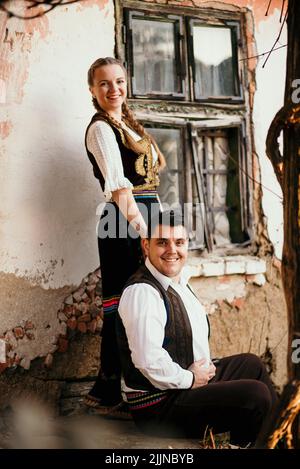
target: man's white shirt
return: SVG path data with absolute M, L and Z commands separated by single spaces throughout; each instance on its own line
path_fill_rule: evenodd
M 149 284 L 139 283 L 127 287 L 122 294 L 119 305 L 119 313 L 125 327 L 132 360 L 136 368 L 157 388 L 162 390 L 171 389 L 187 389 L 191 387 L 193 379 L 193 375 L 191 371 L 183 369 L 180 365 L 174 362 L 169 354 L 163 347 L 167 314 L 164 302 L 158 291 Z M 185 307 L 191 324 L 194 361 L 206 358 L 206 365 L 209 366 L 210 356 L 208 337 L 208 326 L 205 309 L 188 287 L 183 271 L 178 283 L 158 271 L 147 258 L 145 264 L 153 276 L 157 279 L 166 291 L 170 286 L 179 294 Z M 123 391 L 132 391 L 123 381 Z

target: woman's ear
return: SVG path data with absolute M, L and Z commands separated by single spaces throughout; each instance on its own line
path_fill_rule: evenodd
M 97 98 L 96 97 L 92 89 L 92 87 L 89 87 L 89 90 L 92 95 L 93 98 Z

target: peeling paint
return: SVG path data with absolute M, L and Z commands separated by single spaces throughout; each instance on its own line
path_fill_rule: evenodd
M 240 0 L 237 2 L 234 2 L 234 0 L 210 1 L 204 0 L 167 0 L 163 2 L 160 0 L 144 0 L 148 3 L 152 3 L 174 5 L 186 6 L 195 7 L 199 6 L 203 7 L 224 8 L 224 3 L 227 7 L 238 8 L 248 8 L 252 9 L 255 16 L 257 22 L 263 21 L 266 17 L 266 14 L 268 3 L 267 1 L 257 0 Z M 281 10 L 282 0 L 272 0 L 269 10 L 268 14 L 272 15 L 276 9 Z M 234 4 L 238 3 L 238 5 Z
M 6 102 L 6 82 L 1 77 L 0 79 L 0 104 L 5 104 Z
M 0 33 L 1 31 L 0 41 L 2 44 L 0 51 L 0 57 L 1 101 L 7 104 L 16 103 L 21 103 L 24 94 L 23 89 L 28 77 L 28 71 L 29 61 L 28 52 L 30 51 L 32 34 L 27 34 L 24 32 L 25 22 L 18 24 L 18 28 L 16 28 L 16 24 L 9 25 L 1 15 L 0 19 L 5 22 L 1 24 Z
M 11 121 L 2 121 L 4 122 L 0 122 L 0 137 L 3 139 L 7 138 L 10 133 L 11 130 L 13 126 Z
M 41 39 L 45 39 L 48 36 L 49 32 L 49 19 L 47 15 L 43 15 L 42 17 L 33 19 L 31 20 L 24 21 L 25 25 L 25 33 L 32 35 L 32 34 L 37 33 L 39 34 Z M 38 10 L 41 7 L 37 7 Z M 31 14 L 33 14 L 33 11 L 31 11 Z
M 2 81 L 7 82 L 10 77 L 12 73 L 14 68 L 13 64 L 3 58 L 0 57 L 1 69 L 1 75 Z
M 86 0 L 83 2 L 81 2 L 77 4 L 77 11 L 79 12 L 84 10 L 84 9 L 96 6 L 101 10 L 108 4 L 109 0 Z

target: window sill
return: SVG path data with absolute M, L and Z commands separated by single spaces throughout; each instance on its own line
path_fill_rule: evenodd
M 258 257 L 241 255 L 235 256 L 228 256 L 224 257 L 214 256 L 213 255 L 208 258 L 205 258 L 193 255 L 194 256 L 189 256 L 186 267 L 190 277 L 210 277 L 239 274 L 249 275 L 264 274 L 266 271 L 266 262 Z

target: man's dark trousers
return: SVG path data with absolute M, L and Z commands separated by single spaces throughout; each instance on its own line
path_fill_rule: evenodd
M 230 431 L 231 443 L 240 445 L 255 441 L 263 423 L 277 402 L 277 398 L 274 388 L 264 365 L 260 359 L 254 354 L 246 353 L 222 358 L 216 365 L 216 374 L 207 385 L 194 389 L 171 391 L 169 396 L 158 404 L 141 411 L 134 411 L 133 416 L 136 423 L 143 431 L 154 435 L 202 438 L 206 429 L 211 428 L 214 434 Z

